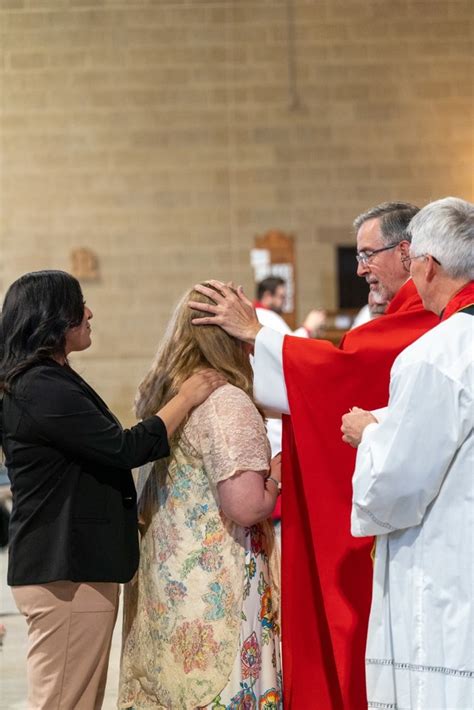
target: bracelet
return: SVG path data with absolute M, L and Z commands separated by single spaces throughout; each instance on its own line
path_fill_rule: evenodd
M 274 483 L 276 486 L 278 491 L 278 495 L 280 495 L 281 494 L 282 486 L 280 481 L 271 476 L 266 477 L 266 481 L 270 481 Z

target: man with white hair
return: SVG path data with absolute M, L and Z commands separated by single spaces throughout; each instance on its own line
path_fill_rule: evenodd
M 401 353 L 392 366 L 389 405 L 376 416 L 357 407 L 343 417 L 344 440 L 358 448 L 353 484 L 352 534 L 357 537 L 377 535 L 373 595 L 366 655 L 368 707 L 428 710 L 467 710 L 474 707 L 473 579 L 474 569 L 474 444 L 473 432 L 474 264 L 474 205 L 453 197 L 427 204 L 409 223 L 412 241 L 406 262 L 425 307 L 440 316 L 441 322 Z

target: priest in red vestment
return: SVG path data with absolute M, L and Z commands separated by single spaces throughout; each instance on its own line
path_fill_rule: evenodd
M 354 451 L 342 443 L 340 436 L 340 418 L 353 404 L 370 411 L 387 405 L 389 374 L 394 359 L 403 349 L 437 323 L 436 317 L 425 310 L 402 261 L 409 253 L 408 223 L 419 209 L 406 203 L 384 203 L 356 218 L 358 275 L 365 278 L 375 296 L 391 302 L 385 315 L 349 332 L 337 348 L 328 341 L 304 340 L 280 334 L 259 325 L 251 303 L 239 288 L 237 293 L 217 280 L 210 282 L 219 292 L 200 286 L 195 287 L 212 298 L 216 305 L 189 303 L 192 308 L 211 314 L 194 322 L 200 325 L 220 325 L 231 335 L 254 345 L 255 394 L 264 406 L 292 416 L 284 418 L 283 455 L 283 505 L 282 630 L 285 709 L 292 710 L 366 710 L 364 658 L 372 585 L 371 542 L 352 538 L 350 533 L 351 479 L 355 461 Z

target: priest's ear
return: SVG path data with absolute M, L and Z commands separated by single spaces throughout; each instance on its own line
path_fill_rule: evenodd
M 402 260 L 408 257 L 409 256 L 410 242 L 407 240 L 402 240 L 398 245 L 400 249 L 401 258 Z
M 440 265 L 431 255 L 426 255 L 426 259 L 424 265 L 425 270 L 424 272 L 427 283 L 431 283 L 434 278 L 439 271 Z
M 437 273 L 439 268 L 438 264 L 435 261 L 430 255 L 426 254 L 427 255 L 420 255 L 421 258 L 417 261 L 412 261 L 412 267 L 414 263 L 417 263 L 415 284 L 421 295 L 420 288 L 426 289 L 427 285 L 431 284 Z M 414 279 L 413 271 L 411 268 L 410 273 Z

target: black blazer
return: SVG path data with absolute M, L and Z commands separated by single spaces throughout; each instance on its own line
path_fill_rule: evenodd
M 103 401 L 83 379 L 68 367 L 50 360 L 28 370 L 14 382 L 12 393 L 3 396 L 2 437 L 7 466 L 12 486 L 13 504 L 10 526 L 8 583 L 14 586 L 65 580 L 80 582 L 125 582 L 131 579 L 138 567 L 138 547 L 136 493 L 130 469 L 169 455 L 166 427 L 160 418 L 153 416 L 125 431 Z

